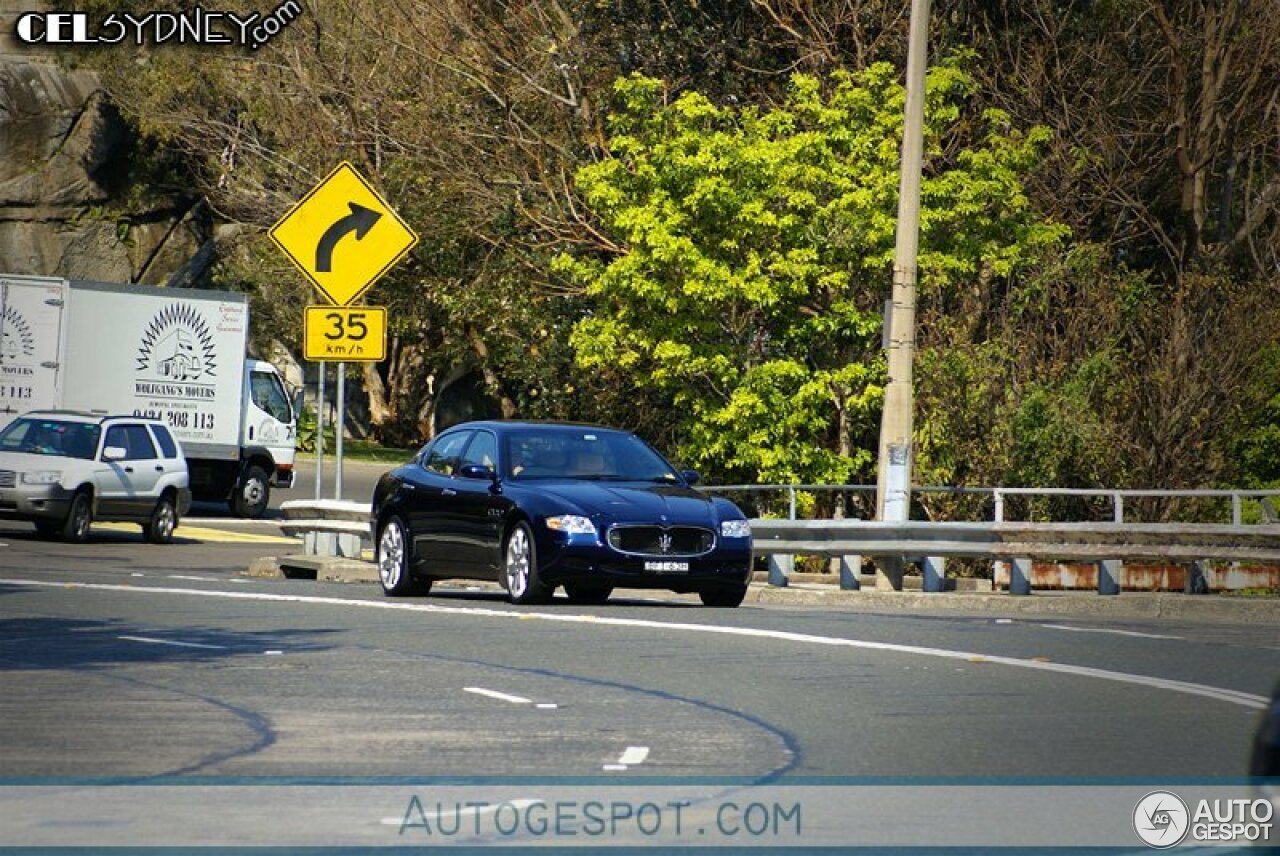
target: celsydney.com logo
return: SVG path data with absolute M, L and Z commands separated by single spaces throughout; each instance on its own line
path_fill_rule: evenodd
M 1189 827 L 1189 814 L 1186 804 L 1176 795 L 1163 791 L 1157 791 L 1148 794 L 1139 801 L 1134 810 L 1133 817 L 1133 824 L 1135 832 L 1144 843 L 1156 849 L 1163 849 L 1175 846 L 1185 838 Z
M 17 16 L 13 34 L 21 44 L 46 46 L 77 45 L 155 44 L 218 45 L 240 45 L 256 51 L 304 13 L 298 0 L 287 0 L 266 14 L 254 12 L 242 14 L 220 11 L 208 11 L 199 7 L 179 12 L 111 13 L 100 19 L 82 12 L 27 12 Z
M 1146 795 L 1135 807 L 1133 817 L 1134 830 L 1142 841 L 1153 848 L 1164 849 L 1176 846 L 1189 836 L 1191 842 L 1199 844 L 1243 843 L 1256 844 L 1270 842 L 1275 809 L 1269 799 L 1199 799 L 1193 813 L 1181 798 L 1167 791 L 1158 791 Z

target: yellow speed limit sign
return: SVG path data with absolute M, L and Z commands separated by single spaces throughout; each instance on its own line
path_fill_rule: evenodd
M 307 306 L 304 318 L 304 358 L 311 361 L 354 362 L 377 362 L 385 359 L 387 326 L 385 307 L 371 306 Z

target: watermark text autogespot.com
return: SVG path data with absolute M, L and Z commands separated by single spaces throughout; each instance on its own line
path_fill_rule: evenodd
M 199 6 L 179 12 L 110 13 L 100 17 L 82 12 L 27 12 L 16 17 L 13 34 L 19 43 L 33 46 L 188 45 L 237 46 L 258 50 L 304 13 L 298 0 L 285 0 L 268 13 L 241 13 L 207 10 Z

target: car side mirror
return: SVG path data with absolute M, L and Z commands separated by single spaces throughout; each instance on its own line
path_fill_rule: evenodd
M 108 446 L 103 449 L 102 457 L 104 461 L 113 462 L 125 459 L 127 455 L 127 450 L 122 447 Z
M 464 478 L 482 480 L 493 480 L 496 476 L 496 471 L 492 467 L 479 464 L 469 464 L 461 467 L 458 472 L 459 476 Z
M 697 484 L 701 479 L 700 474 L 695 470 L 683 470 L 681 473 L 681 477 L 690 485 Z

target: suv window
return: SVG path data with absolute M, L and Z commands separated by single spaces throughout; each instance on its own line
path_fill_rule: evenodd
M 92 459 L 96 450 L 99 427 L 95 424 L 61 420 L 55 418 L 25 417 L 12 422 L 0 432 L 0 450 L 45 455 Z
M 153 459 L 157 457 L 153 443 L 145 426 L 137 424 L 111 426 L 107 431 L 105 447 L 123 447 L 126 452 L 124 460 L 140 460 Z
M 162 451 L 165 458 L 172 459 L 178 457 L 177 446 L 165 425 L 155 424 L 149 426 L 154 435 Z
M 458 467 L 458 459 L 474 431 L 459 431 L 441 436 L 431 447 L 423 461 L 423 466 L 428 470 L 445 475 L 452 475 Z

